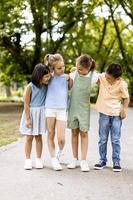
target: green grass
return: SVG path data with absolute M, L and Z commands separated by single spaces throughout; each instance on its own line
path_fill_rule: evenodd
M 2 102 L 4 103 L 0 103 L 0 147 L 4 145 L 6 145 L 12 143 L 14 141 L 15 141 L 21 136 L 19 132 L 19 125 L 22 112 L 23 108 L 23 105 L 20 103 L 6 103 Z
M 15 137 L 16 136 L 12 137 L 0 139 L 0 147 L 4 145 L 7 145 L 15 141 L 17 141 L 18 137 L 17 136 Z

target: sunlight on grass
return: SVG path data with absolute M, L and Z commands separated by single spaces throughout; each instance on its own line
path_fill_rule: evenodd
M 4 145 L 10 144 L 11 143 L 17 140 L 18 139 L 17 135 L 16 137 L 14 136 L 12 137 L 7 138 L 3 138 L 1 139 L 0 137 L 0 147 Z

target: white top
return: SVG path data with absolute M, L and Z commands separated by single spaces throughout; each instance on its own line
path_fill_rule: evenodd
M 92 79 L 91 82 L 92 84 L 97 83 L 100 73 L 96 72 L 98 71 L 93 71 Z M 70 73 L 70 77 L 74 82 L 74 80 L 76 76 L 77 71 L 72 72 Z M 84 77 L 89 77 L 91 73 L 90 71 L 87 75 L 80 75 Z

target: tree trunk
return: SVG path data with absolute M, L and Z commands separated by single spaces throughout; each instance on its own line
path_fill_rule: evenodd
M 9 86 L 7 86 L 5 87 L 6 97 L 11 97 L 11 91 Z

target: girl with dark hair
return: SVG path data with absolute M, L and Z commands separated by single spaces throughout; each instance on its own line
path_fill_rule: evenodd
M 25 158 L 26 156 L 25 162 L 24 169 L 32 169 L 31 152 L 32 148 L 32 144 L 33 138 L 35 138 L 36 144 L 36 163 L 35 168 L 39 169 L 43 168 L 43 165 L 41 161 L 42 147 L 43 147 L 42 140 L 42 134 L 44 134 L 46 129 L 45 124 L 45 102 L 47 90 L 48 81 L 49 81 L 51 77 L 49 68 L 45 65 L 41 64 L 37 64 L 34 69 L 32 75 L 31 81 L 27 86 L 24 93 L 24 109 L 21 120 L 20 125 L 20 133 L 26 136 L 25 147 Z

